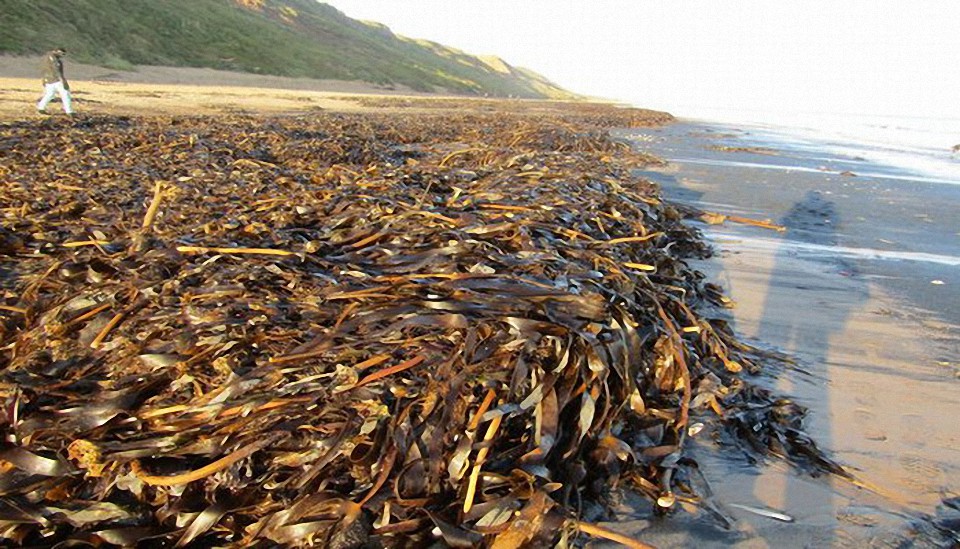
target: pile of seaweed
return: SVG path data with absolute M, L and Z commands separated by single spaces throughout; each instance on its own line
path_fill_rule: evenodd
M 608 137 L 609 126 L 659 122 L 626 109 L 583 110 L 571 105 L 533 116 L 470 110 L 421 114 L 322 114 L 299 117 L 145 118 L 92 117 L 72 122 L 24 122 L 0 127 L 0 520 L 0 539 L 24 545 L 259 546 L 514 546 L 575 543 L 581 534 L 621 539 L 580 515 L 587 505 L 605 505 L 616 485 L 637 488 L 665 513 L 708 506 L 689 477 L 697 469 L 684 447 L 697 434 L 739 441 L 752 452 L 780 454 L 817 471 L 843 472 L 822 457 L 799 427 L 804 410 L 744 382 L 742 371 L 760 368 L 750 350 L 734 341 L 724 325 L 698 312 L 721 296 L 682 260 L 709 252 L 650 183 L 631 176 L 631 169 L 653 160 Z

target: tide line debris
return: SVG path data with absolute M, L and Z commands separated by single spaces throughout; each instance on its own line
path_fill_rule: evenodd
M 750 348 L 737 342 L 723 323 L 700 313 L 715 294 L 682 259 L 710 252 L 650 183 L 633 177 L 630 168 L 656 161 L 607 136 L 609 127 L 662 123 L 664 114 L 612 107 L 561 105 L 526 113 L 521 109 L 281 117 L 163 118 L 92 117 L 69 123 L 29 122 L 0 126 L 0 469 L 0 535 L 6 543 L 170 546 L 420 546 L 437 541 L 452 546 L 511 547 L 574 543 L 581 534 L 625 540 L 582 515 L 587 506 L 606 505 L 615 486 L 637 488 L 665 513 L 712 504 L 692 487 L 699 472 L 684 448 L 696 433 L 758 453 L 780 455 L 813 472 L 844 472 L 822 455 L 800 429 L 803 408 L 751 385 L 743 374 L 761 368 Z

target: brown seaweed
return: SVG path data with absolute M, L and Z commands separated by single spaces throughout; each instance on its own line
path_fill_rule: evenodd
M 757 356 L 699 311 L 722 297 L 682 260 L 710 252 L 651 183 L 633 177 L 631 169 L 651 161 L 606 134 L 610 127 L 663 123 L 663 114 L 615 107 L 537 104 L 486 112 L 484 103 L 461 111 L 296 117 L 142 118 L 93 117 L 70 123 L 32 122 L 0 126 L 0 430 L 0 536 L 9 543 L 207 546 L 417 546 L 436 539 L 447 545 L 507 547 L 573 542 L 580 533 L 626 541 L 580 516 L 587 503 L 605 504 L 615 486 L 634 486 L 663 511 L 672 511 L 677 497 L 698 501 L 677 479 L 692 474 L 684 445 L 700 431 L 807 464 L 814 471 L 841 472 L 798 429 L 802 410 L 751 388 L 742 370 L 758 371 Z

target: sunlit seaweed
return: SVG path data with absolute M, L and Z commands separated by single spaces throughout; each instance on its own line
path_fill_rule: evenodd
M 609 107 L 565 105 L 530 113 L 518 108 L 418 114 L 313 115 L 308 117 L 142 118 L 95 117 L 72 123 L 32 122 L 0 127 L 0 392 L 3 445 L 0 451 L 0 537 L 18 544 L 50 544 L 64 540 L 122 545 L 419 546 L 438 538 L 448 545 L 506 547 L 573 542 L 579 533 L 617 538 L 580 515 L 586 503 L 606 504 L 612 487 L 625 483 L 643 492 L 663 512 L 699 498 L 682 479 L 695 472 L 684 444 L 701 431 L 823 471 L 842 473 L 799 430 L 803 410 L 747 384 L 741 370 L 759 370 L 755 354 L 700 310 L 723 297 L 682 260 L 710 252 L 650 183 L 633 177 L 630 169 L 655 161 L 608 137 L 608 128 L 665 122 L 663 113 Z

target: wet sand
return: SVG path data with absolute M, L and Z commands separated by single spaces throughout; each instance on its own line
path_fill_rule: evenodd
M 645 540 L 662 547 L 711 546 L 765 547 L 896 546 L 901 543 L 933 544 L 937 536 L 911 530 L 942 509 L 941 499 L 960 494 L 960 433 L 956 418 L 960 405 L 959 268 L 950 264 L 960 255 L 955 221 L 960 201 L 960 186 L 839 175 L 853 159 L 816 159 L 782 150 L 774 156 L 715 147 L 737 147 L 737 130 L 681 124 L 644 133 L 637 146 L 667 159 L 685 159 L 645 175 L 660 183 L 668 199 L 723 213 L 770 219 L 788 227 L 785 233 L 744 225 L 699 225 L 714 244 L 717 256 L 694 265 L 723 287 L 735 303 L 734 309 L 718 311 L 746 341 L 796 357 L 796 365 L 773 366 L 756 381 L 810 408 L 804 429 L 857 479 L 855 484 L 836 478 L 812 479 L 776 461 L 754 465 L 730 451 L 720 452 L 707 433 L 696 447 L 697 458 L 714 491 L 716 503 L 737 520 L 727 531 L 705 517 L 660 522 L 635 509 L 623 513 Z M 729 506 L 741 504 L 778 510 L 796 519 L 788 524 Z

